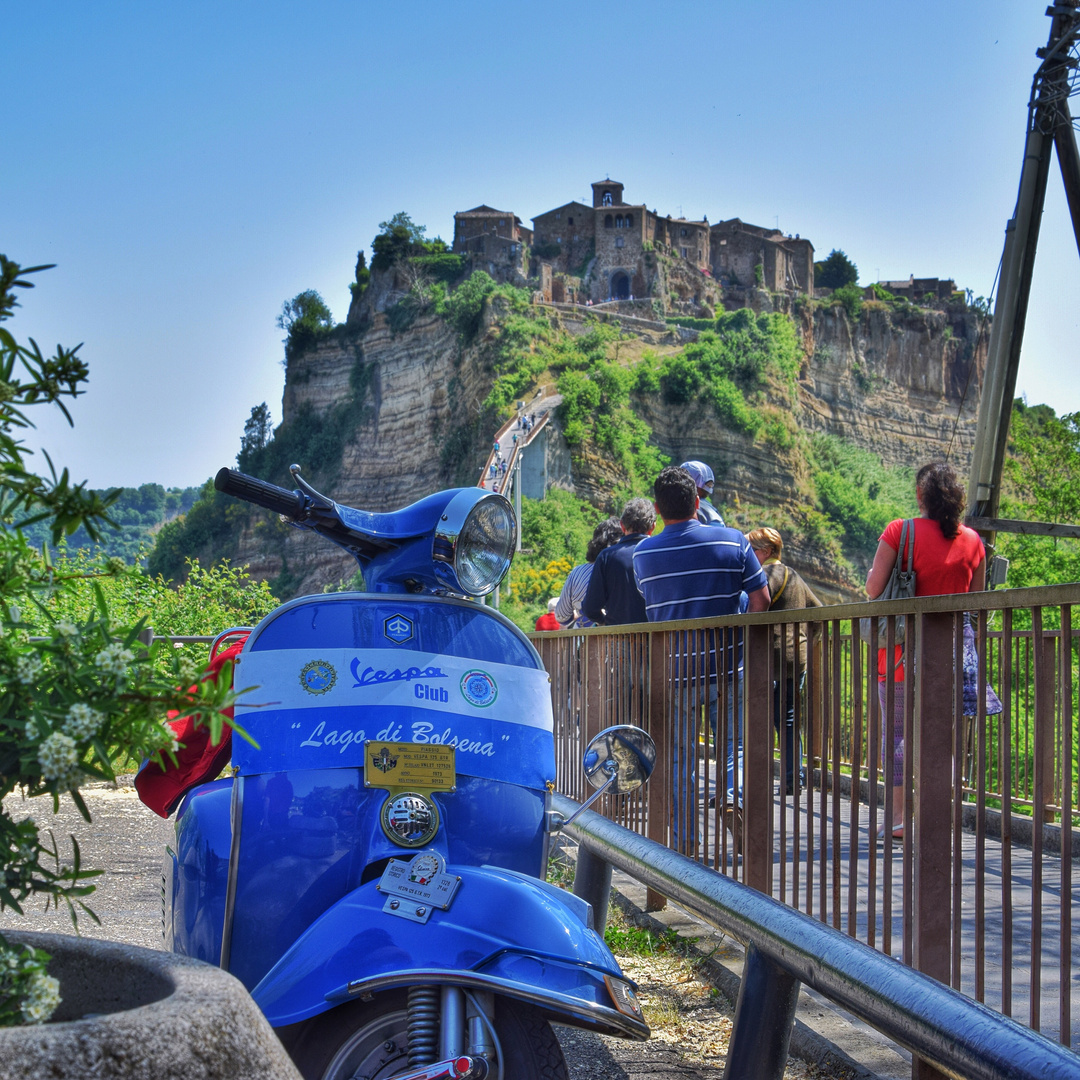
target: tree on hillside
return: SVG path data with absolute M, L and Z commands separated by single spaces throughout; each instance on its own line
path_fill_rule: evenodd
M 1008 453 L 1004 466 L 1004 488 L 1001 509 L 1002 516 L 1062 524 L 1080 524 L 1080 412 L 1057 417 L 1051 407 L 1045 405 L 1029 406 L 1019 398 L 1013 405 Z M 997 537 L 997 551 L 1009 559 L 1008 586 L 1015 588 L 1080 581 L 1080 541 L 1042 536 L 1002 533 Z
M 1080 412 L 1057 417 L 1048 405 L 1029 408 L 1021 400 L 1014 404 L 1010 431 L 1009 456 L 1005 463 L 1005 472 L 1013 501 L 1035 519 L 1051 523 L 1074 524 L 1080 522 Z
M 387 221 L 379 222 L 380 233 L 385 234 L 396 233 L 399 229 L 409 242 L 418 245 L 425 243 L 426 237 L 426 226 L 415 223 L 409 214 L 403 211 L 398 211 Z
M 837 289 L 849 284 L 856 284 L 858 280 L 858 273 L 856 265 L 840 249 L 833 249 L 825 259 L 814 264 L 815 270 L 815 285 L 826 288 Z
M 265 402 L 252 408 L 251 413 L 245 424 L 244 433 L 241 439 L 241 448 L 237 458 L 238 467 L 243 471 L 249 471 L 248 466 L 267 445 L 271 437 L 272 429 L 271 414 Z
M 286 361 L 301 353 L 311 346 L 335 325 L 332 313 L 319 293 L 314 290 L 305 290 L 284 304 L 275 324 L 288 334 L 284 340 Z

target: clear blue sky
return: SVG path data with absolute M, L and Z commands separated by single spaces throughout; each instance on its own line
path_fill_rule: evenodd
M 343 321 L 357 252 L 369 248 L 379 223 L 400 209 L 449 240 L 455 211 L 485 202 L 527 219 L 572 198 L 588 199 L 590 182 L 609 176 L 625 183 L 627 198 L 678 216 L 741 219 L 810 237 L 821 258 L 836 246 L 857 262 L 862 282 L 915 275 L 950 277 L 980 296 L 990 292 L 1016 195 L 1034 53 L 1047 39 L 1046 0 L 920 0 L 902 5 L 871 0 L 545 2 L 184 2 L 0 0 L 6 99 L 0 119 L 0 250 L 23 265 L 54 262 L 7 327 L 46 346 L 83 342 L 92 382 L 74 408 L 76 429 L 45 417 L 27 439 L 93 485 L 196 484 L 234 459 L 250 407 L 265 400 L 279 423 L 283 382 L 281 333 L 273 324 L 284 300 L 314 287 Z M 1061 412 L 1080 410 L 1076 349 L 1080 266 L 1056 166 L 1051 178 L 1018 391 Z

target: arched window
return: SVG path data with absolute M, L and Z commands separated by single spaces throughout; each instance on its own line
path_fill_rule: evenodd
M 620 214 L 615 216 L 615 228 L 623 228 L 623 216 Z
M 602 199 L 602 206 L 609 206 L 613 205 L 612 196 L 610 192 L 605 192 Z
M 604 227 L 608 229 L 613 228 L 613 219 L 611 214 L 606 214 L 604 221 Z
M 633 215 L 628 214 L 625 218 L 625 227 L 630 228 L 633 226 Z

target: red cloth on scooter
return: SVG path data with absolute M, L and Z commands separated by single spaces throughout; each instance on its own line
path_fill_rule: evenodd
M 228 762 L 231 755 L 231 725 L 223 724 L 220 743 L 213 745 L 210 740 L 209 725 L 196 726 L 196 716 L 189 716 L 181 720 L 174 719 L 179 713 L 174 710 L 168 714 L 168 724 L 179 744 L 175 764 L 165 756 L 161 765 L 153 761 L 146 762 L 135 777 L 135 786 L 141 801 L 161 817 L 166 818 L 175 810 L 185 793 L 193 787 L 218 775 Z M 232 663 L 239 654 L 248 635 L 244 634 L 212 658 L 202 679 L 217 679 L 227 664 L 231 679 Z M 234 712 L 231 707 L 222 710 L 222 715 L 231 721 Z

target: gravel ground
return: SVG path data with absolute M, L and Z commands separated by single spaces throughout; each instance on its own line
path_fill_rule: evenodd
M 626 954 L 619 958 L 629 976 L 639 983 L 639 994 L 654 1036 L 648 1043 L 635 1043 L 561 1027 L 557 1028 L 572 1078 L 580 1080 L 717 1080 L 722 1074 L 731 1022 L 731 1006 L 705 981 L 699 978 L 690 962 L 675 950 L 659 949 L 651 954 Z M 87 824 L 68 799 L 54 818 L 50 800 L 11 797 L 4 803 L 15 817 L 34 816 L 41 828 L 53 830 L 62 852 L 70 852 L 70 833 L 77 837 L 85 867 L 106 868 L 89 903 L 100 919 L 98 925 L 82 914 L 77 928 L 83 935 L 161 949 L 160 870 L 164 847 L 172 836 L 172 823 L 159 818 L 140 803 L 128 779 L 116 787 L 95 783 L 82 789 L 93 820 Z M 73 932 L 68 910 L 46 910 L 31 901 L 23 918 L 10 911 L 0 913 L 0 929 L 17 927 L 61 933 Z M 822 1072 L 793 1059 L 785 1074 L 785 1080 L 844 1074 Z

